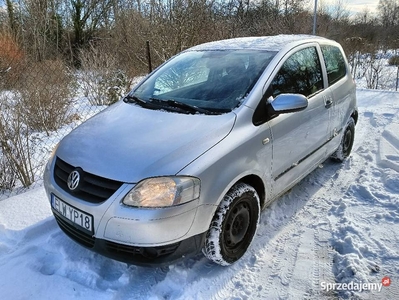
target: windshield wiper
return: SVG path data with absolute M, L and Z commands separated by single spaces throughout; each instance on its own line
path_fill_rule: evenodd
M 127 103 L 137 103 L 143 105 L 147 104 L 147 102 L 146 101 L 139 98 L 135 96 L 129 95 L 129 94 L 124 97 L 123 101 Z
M 162 104 L 161 106 L 160 103 L 153 102 L 151 99 L 147 101 L 132 95 L 128 95 L 122 100 L 126 103 L 134 103 L 139 105 L 145 108 L 150 109 L 158 109 L 162 108 Z
M 124 97 L 123 101 L 127 103 L 134 103 L 138 104 L 143 107 L 153 109 L 157 109 L 162 108 L 171 109 L 175 111 L 189 113 L 193 114 L 198 113 L 217 115 L 223 113 L 231 111 L 232 110 L 220 109 L 213 109 L 211 110 L 184 103 L 173 100 L 163 100 L 155 98 L 151 98 L 147 101 L 141 99 L 136 96 L 127 94 L 128 95 Z
M 196 114 L 194 113 L 213 114 L 220 114 L 217 112 L 202 108 L 196 106 L 173 100 L 163 100 L 155 98 L 150 98 L 151 103 L 156 102 L 162 104 L 169 107 L 182 110 L 186 112 Z

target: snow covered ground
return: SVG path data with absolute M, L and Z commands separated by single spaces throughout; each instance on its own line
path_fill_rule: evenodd
M 343 165 L 327 161 L 284 196 L 276 201 L 262 213 L 261 223 L 251 249 L 240 261 L 229 267 L 220 267 L 209 262 L 201 255 L 165 268 L 145 268 L 127 265 L 95 254 L 71 241 L 58 227 L 54 220 L 43 188 L 39 187 L 22 194 L 0 201 L 0 299 L 342 299 L 399 299 L 399 93 L 379 91 L 358 90 L 359 120 L 356 130 L 356 139 L 351 157 Z M 337 283 L 335 289 L 344 288 L 346 283 L 353 289 L 361 284 L 374 283 L 377 291 L 340 291 L 331 289 L 333 283 Z M 382 286 L 383 277 L 387 281 L 388 276 L 390 280 L 390 286 Z

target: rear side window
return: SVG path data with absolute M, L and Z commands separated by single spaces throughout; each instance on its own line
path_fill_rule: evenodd
M 326 66 L 329 86 L 333 84 L 345 76 L 347 71 L 345 61 L 341 51 L 338 47 L 333 46 L 329 45 L 322 45 L 321 48 Z
M 273 97 L 283 93 L 292 93 L 301 94 L 305 96 L 308 96 L 315 93 L 323 88 L 323 84 L 321 67 L 318 55 L 315 47 L 310 47 L 298 51 L 292 55 L 286 60 L 274 79 L 271 85 L 273 92 Z

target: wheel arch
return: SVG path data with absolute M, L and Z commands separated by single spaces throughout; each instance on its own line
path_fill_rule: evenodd
M 354 110 L 351 115 L 352 119 L 353 118 L 355 122 L 356 125 L 358 121 L 358 111 L 356 110 Z
M 198 234 L 208 230 L 212 224 L 212 220 L 221 202 L 227 193 L 237 184 L 241 182 L 249 185 L 254 188 L 258 195 L 260 203 L 259 203 L 261 210 L 263 209 L 268 202 L 267 182 L 264 182 L 260 176 L 256 174 L 252 173 L 248 173 L 236 177 L 227 184 L 226 184 L 224 189 L 220 191 L 217 201 L 211 204 L 210 203 L 206 203 L 200 206 L 192 225 L 190 234 Z
M 265 186 L 262 180 L 259 176 L 255 175 L 251 174 L 253 175 L 248 175 L 242 178 L 233 184 L 232 186 L 236 185 L 238 182 L 242 182 L 247 184 L 253 187 L 256 191 L 259 197 L 260 201 L 260 207 L 263 208 L 266 202 L 266 195 Z

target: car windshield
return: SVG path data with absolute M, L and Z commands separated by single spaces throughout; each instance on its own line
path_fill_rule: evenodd
M 161 67 L 128 96 L 137 103 L 153 109 L 160 107 L 164 109 L 170 107 L 180 110 L 187 110 L 191 113 L 197 109 L 196 113 L 221 113 L 228 112 L 240 105 L 251 90 L 270 61 L 275 56 L 276 52 L 253 50 L 223 50 L 213 51 L 187 51 L 175 57 Z

